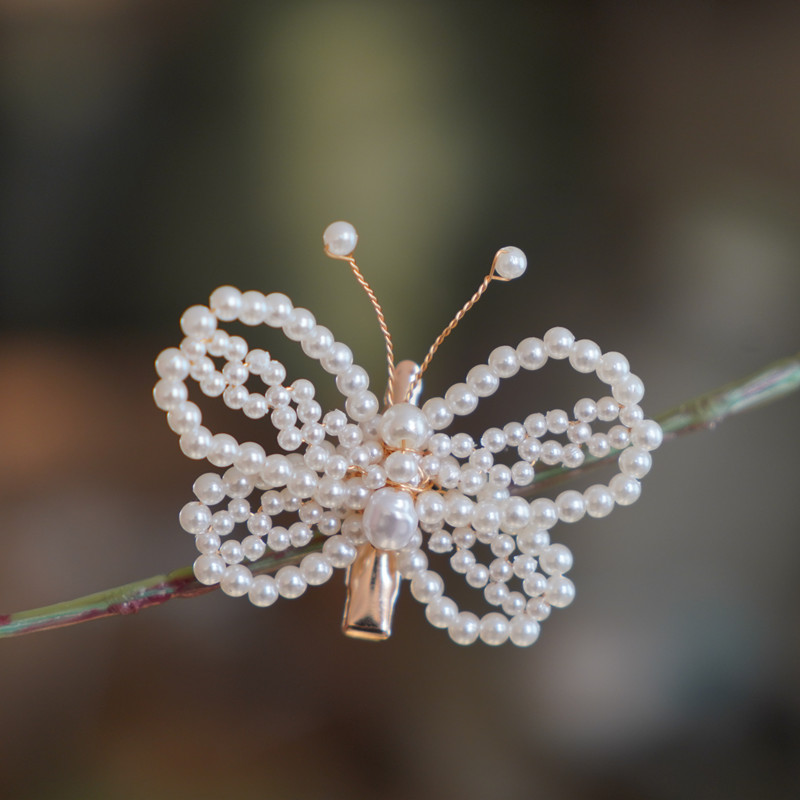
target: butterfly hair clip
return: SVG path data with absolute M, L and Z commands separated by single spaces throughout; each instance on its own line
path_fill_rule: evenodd
M 189 307 L 179 321 L 185 337 L 179 347 L 164 350 L 157 358 L 154 397 L 188 458 L 209 461 L 218 471 L 202 473 L 193 484 L 194 497 L 179 513 L 180 527 L 194 536 L 199 556 L 194 563 L 196 579 L 231 596 L 247 596 L 255 606 L 271 606 L 279 597 L 293 598 L 330 579 L 335 569 L 346 569 L 347 593 L 342 629 L 350 636 L 378 641 L 390 636 L 393 610 L 403 578 L 433 626 L 447 630 L 454 643 L 532 645 L 551 609 L 570 605 L 576 590 L 567 576 L 574 560 L 568 547 L 550 541 L 554 525 L 607 516 L 616 505 L 631 505 L 641 494 L 640 480 L 651 470 L 651 452 L 663 441 L 660 425 L 645 417 L 639 404 L 645 389 L 625 357 L 557 326 L 514 347 L 500 346 L 443 395 L 418 404 L 422 377 L 439 347 L 492 282 L 518 279 L 528 266 L 524 252 L 512 246 L 500 249 L 480 287 L 434 342 L 420 366 L 407 360 L 395 365 L 392 342 L 381 307 L 352 255 L 359 237 L 350 223 L 334 222 L 322 235 L 327 256 L 347 262 L 374 307 L 386 345 L 389 382 L 382 402 L 370 389 L 367 372 L 353 362 L 353 353 L 306 309 L 294 307 L 288 296 L 223 286 L 211 293 L 209 304 Z M 578 373 L 593 373 L 611 389 L 605 397 L 578 399 L 572 413 L 556 408 L 486 430 L 477 442 L 465 432 L 444 433 L 519 370 L 539 371 L 550 360 L 566 360 Z M 324 414 L 309 379 L 287 380 L 282 362 L 218 326 L 232 321 L 278 329 L 334 377 L 345 406 Z M 267 453 L 261 445 L 204 428 L 200 408 L 188 398 L 187 377 L 196 382 L 201 392 L 254 419 L 270 418 L 281 452 Z M 588 455 L 599 459 L 618 450 L 618 471 L 608 482 L 529 501 L 522 496 L 540 468 L 578 468 Z M 486 614 L 461 609 L 445 592 L 445 580 L 429 563 L 429 555 L 484 596 Z M 323 539 L 322 548 L 271 574 L 254 574 L 246 564 L 271 553 L 304 547 Z

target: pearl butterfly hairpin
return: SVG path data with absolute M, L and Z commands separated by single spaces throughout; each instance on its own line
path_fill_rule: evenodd
M 383 413 L 364 370 L 353 362 L 353 354 L 305 309 L 294 307 L 288 297 L 221 286 L 211 294 L 209 306 L 192 305 L 179 320 L 185 337 L 179 348 L 168 348 L 157 357 L 154 396 L 189 459 L 206 459 L 224 473 L 204 472 L 193 484 L 195 500 L 184 505 L 178 518 L 183 529 L 194 535 L 200 555 L 193 564 L 197 579 L 232 596 L 247 596 L 255 606 L 271 606 L 279 597 L 295 598 L 331 577 L 334 569 L 347 569 L 347 599 L 342 627 L 347 635 L 374 640 L 390 636 L 393 610 L 402 578 L 409 580 L 412 595 L 426 606 L 426 618 L 458 643 L 532 645 L 551 609 L 569 606 L 576 591 L 566 574 L 574 561 L 567 546 L 551 543 L 549 532 L 557 523 L 609 515 L 615 504 L 628 505 L 640 497 L 640 481 L 651 468 L 651 451 L 660 445 L 663 433 L 656 421 L 645 419 L 639 404 L 645 389 L 620 352 L 602 353 L 598 345 L 559 326 L 513 347 L 499 346 L 460 383 L 417 407 L 422 377 L 437 349 L 492 282 L 520 278 L 527 266 L 525 255 L 516 247 L 502 247 L 478 290 L 437 338 L 420 366 L 408 361 L 394 365 L 392 341 L 380 305 L 355 262 L 356 230 L 347 222 L 335 222 L 322 235 L 327 255 L 348 262 L 375 309 L 386 344 L 389 379 Z M 549 359 L 567 360 L 578 373 L 594 373 L 612 389 L 609 397 L 579 399 L 572 416 L 560 408 L 486 430 L 477 445 L 467 433 L 443 434 L 457 416 L 468 415 L 505 380 L 521 370 L 540 370 Z M 334 377 L 346 404 L 323 415 L 312 382 L 300 378 L 287 386 L 284 364 L 217 326 L 237 319 L 245 325 L 279 328 Z M 201 391 L 256 420 L 269 415 L 283 453 L 267 454 L 262 446 L 204 428 L 200 408 L 188 399 L 187 376 L 197 382 Z M 528 501 L 514 491 L 532 485 L 537 464 L 578 468 L 586 456 L 602 457 L 619 450 L 618 472 L 609 482 Z M 423 546 L 431 554 L 449 554 L 449 566 L 498 610 L 478 616 L 444 595 L 444 579 L 430 567 Z M 274 575 L 254 575 L 244 562 L 311 543 L 315 532 L 325 538 L 321 552 L 307 553 L 297 565 L 282 566 Z M 266 391 L 247 388 L 251 375 L 260 378 Z M 242 523 L 248 532 L 240 541 L 229 535 Z M 511 467 L 495 457 L 511 450 Z M 491 554 L 486 565 L 478 558 L 483 545 Z M 592 431 L 595 422 L 607 423 L 604 431 Z

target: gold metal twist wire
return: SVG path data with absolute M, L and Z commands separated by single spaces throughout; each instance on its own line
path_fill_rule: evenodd
M 419 370 L 406 393 L 406 398 L 410 397 L 414 389 L 421 380 L 423 374 L 430 364 L 435 354 L 443 342 L 451 333 L 468 311 L 476 304 L 488 287 L 492 280 L 503 280 L 495 276 L 493 266 L 491 272 L 486 276 L 476 292 L 473 295 L 464 305 L 433 343 L 421 365 Z
M 384 338 L 386 348 L 388 367 L 388 387 L 393 386 L 395 368 L 394 359 L 393 343 L 388 328 L 382 308 L 378 301 L 376 296 L 366 280 L 360 271 L 357 265 L 354 257 L 350 256 L 342 259 L 348 262 L 358 283 L 364 290 L 369 298 L 378 319 L 380 329 Z M 390 389 L 387 398 L 387 403 L 391 402 Z

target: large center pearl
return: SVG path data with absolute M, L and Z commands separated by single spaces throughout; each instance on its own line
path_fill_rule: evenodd
M 409 544 L 418 525 L 418 518 L 411 493 L 391 488 L 383 488 L 374 492 L 368 500 L 363 513 L 363 530 L 368 541 L 375 547 L 382 550 L 400 550 Z
M 390 448 L 403 449 L 419 449 L 425 442 L 430 434 L 431 430 L 426 417 L 419 408 L 409 403 L 398 403 L 388 408 L 383 414 L 380 424 L 379 432 L 385 444 Z

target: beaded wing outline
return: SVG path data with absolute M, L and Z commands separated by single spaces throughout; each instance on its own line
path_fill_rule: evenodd
M 347 569 L 348 594 L 343 625 L 346 634 L 370 640 L 390 636 L 394 604 L 403 578 L 409 581 L 412 595 L 426 606 L 426 618 L 458 643 L 533 645 L 550 610 L 571 604 L 576 587 L 566 575 L 574 562 L 569 548 L 550 539 L 555 525 L 608 515 L 615 506 L 635 503 L 662 437 L 661 428 L 640 409 L 645 388 L 624 357 L 558 326 L 514 346 L 500 346 L 443 395 L 417 405 L 422 376 L 438 347 L 493 280 L 511 280 L 523 274 L 527 265 L 523 252 L 510 246 L 499 250 L 482 285 L 435 342 L 420 367 L 410 361 L 394 365 L 392 343 L 381 308 L 351 255 L 358 237 L 349 222 L 330 225 L 323 236 L 327 255 L 347 261 L 374 305 L 386 343 L 389 381 L 382 410 L 365 370 L 353 362 L 353 353 L 306 309 L 295 307 L 287 296 L 221 286 L 211 294 L 208 305 L 193 305 L 181 316 L 182 342 L 157 356 L 154 398 L 189 459 L 206 460 L 217 470 L 203 472 L 193 484 L 194 498 L 179 511 L 180 526 L 194 537 L 199 554 L 194 563 L 196 579 L 231 596 L 247 596 L 255 606 L 271 606 L 279 597 L 293 598 L 330 579 L 336 569 Z M 602 398 L 581 397 L 570 411 L 554 409 L 486 430 L 477 442 L 467 433 L 445 433 L 457 418 L 469 415 L 507 379 L 522 371 L 539 371 L 550 360 L 566 360 L 578 373 L 595 374 L 609 389 Z M 345 406 L 323 414 L 312 382 L 302 378 L 287 384 L 285 366 L 267 352 L 224 330 L 219 323 L 234 322 L 278 329 L 334 377 Z M 196 381 L 201 392 L 254 419 L 268 419 L 277 431 L 278 453 L 205 427 L 199 406 L 190 400 L 186 380 Z M 618 472 L 606 483 L 529 500 L 522 496 L 542 467 L 580 468 L 587 456 L 603 457 L 617 451 Z M 444 576 L 431 567 L 430 560 L 448 560 L 452 576 L 462 576 L 467 586 L 482 594 L 487 613 L 462 610 L 446 593 Z M 272 574 L 254 574 L 247 563 L 321 541 L 321 549 Z

